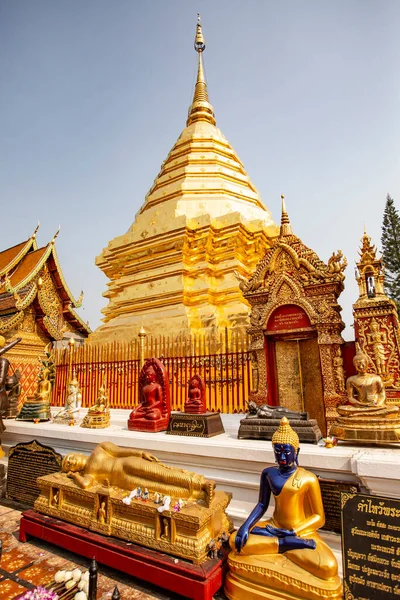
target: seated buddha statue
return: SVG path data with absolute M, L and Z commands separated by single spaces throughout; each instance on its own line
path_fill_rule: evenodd
M 94 405 L 89 408 L 80 426 L 86 428 L 107 428 L 110 424 L 110 412 L 108 408 L 108 391 L 107 393 L 105 378 L 103 378 L 103 382 L 98 392 L 98 396 Z
M 65 456 L 62 463 L 62 472 L 67 474 L 81 489 L 87 489 L 97 484 L 103 484 L 107 480 L 108 486 L 113 486 L 125 491 L 132 491 L 139 487 L 147 487 L 150 492 L 157 492 L 179 498 L 201 498 L 210 501 L 214 493 L 215 483 L 207 480 L 201 475 L 177 468 L 164 465 L 155 457 L 145 451 L 128 448 L 121 448 L 110 442 L 99 443 L 89 456 L 78 453 L 71 453 Z
M 35 420 L 46 421 L 51 418 L 51 413 L 50 408 L 52 389 L 52 383 L 49 379 L 50 373 L 50 369 L 45 367 L 40 371 L 38 379 L 37 389 L 34 394 L 27 397 L 19 413 L 16 417 L 16 420 Z
M 386 404 L 386 396 L 384 384 L 380 376 L 376 374 L 367 372 L 369 360 L 367 355 L 363 353 L 357 343 L 357 352 L 353 360 L 357 373 L 346 380 L 347 403 L 336 407 L 339 417 L 330 429 L 330 435 L 342 440 L 353 441 L 386 442 L 400 442 L 400 415 L 398 406 Z
M 170 404 L 169 383 L 168 377 L 163 364 L 157 358 L 151 358 L 146 361 L 139 376 L 139 405 L 132 411 L 128 420 L 128 429 L 139 431 L 150 431 L 154 432 L 166 430 L 168 426 L 171 410 Z
M 55 423 L 73 425 L 75 421 L 76 412 L 78 414 L 81 407 L 82 401 L 82 396 L 78 380 L 77 380 L 75 371 L 74 371 L 72 380 L 69 382 L 66 403 L 65 408 L 58 412 L 55 416 L 53 420 Z
M 318 529 L 324 525 L 325 518 L 318 478 L 312 473 L 298 466 L 299 438 L 290 426 L 288 419 L 283 417 L 272 441 L 277 466 L 265 468 L 261 475 L 259 501 L 242 526 L 230 538 L 231 553 L 228 558 L 229 570 L 225 585 L 225 593 L 229 599 L 238 600 L 245 598 L 264 599 L 268 598 L 317 600 L 322 597 L 337 600 L 342 599 L 342 585 L 338 573 L 338 565 L 333 553 L 318 534 Z M 272 518 L 261 521 L 270 504 L 271 492 L 274 496 L 275 506 Z
M 189 381 L 188 396 L 185 403 L 184 410 L 185 413 L 194 414 L 201 414 L 206 412 L 206 403 L 205 392 L 206 388 L 203 379 L 199 375 L 195 374 Z

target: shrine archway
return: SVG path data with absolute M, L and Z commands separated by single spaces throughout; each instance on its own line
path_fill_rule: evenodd
M 267 366 L 267 383 L 268 405 L 281 405 L 298 412 L 307 411 L 311 419 L 317 420 L 323 433 L 326 428 L 323 382 L 317 331 L 303 308 L 294 304 L 288 304 L 277 307 L 271 314 L 264 329 L 264 343 Z

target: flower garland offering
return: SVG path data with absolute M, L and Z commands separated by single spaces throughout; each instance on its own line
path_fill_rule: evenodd
M 54 577 L 54 581 L 46 587 L 39 586 L 33 590 L 27 592 L 17 600 L 87 600 L 88 596 L 89 578 L 89 571 L 83 572 L 77 568 L 71 571 L 61 570 L 56 573 Z

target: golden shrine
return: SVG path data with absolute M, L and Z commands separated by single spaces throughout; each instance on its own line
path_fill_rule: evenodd
M 24 400 L 27 396 L 35 393 L 39 363 L 38 357 L 42 355 L 45 347 L 49 342 L 63 339 L 65 331 L 73 332 L 85 337 L 91 332 L 88 325 L 84 323 L 74 309 L 82 305 L 83 293 L 76 301 L 66 283 L 58 259 L 55 246 L 56 235 L 46 246 L 39 248 L 36 240 L 37 228 L 29 239 L 12 247 L 0 252 L 0 334 L 5 336 L 8 340 L 17 336 L 22 338 L 21 342 L 6 355 L 14 370 L 19 369 L 22 374 L 22 392 L 20 400 Z
M 270 245 L 270 239 L 278 234 L 277 228 L 237 155 L 216 125 L 213 108 L 209 101 L 202 56 L 205 46 L 201 26 L 198 21 L 194 48 L 198 54 L 198 70 L 193 99 L 185 128 L 165 160 L 157 177 L 128 232 L 112 240 L 97 259 L 96 263 L 110 280 L 105 296 L 110 300 L 104 311 L 104 323 L 90 337 L 91 341 L 131 340 L 136 337 L 142 325 L 150 336 L 161 331 L 170 336 L 186 335 L 200 331 L 219 331 L 228 326 L 241 328 L 248 324 L 249 308 L 240 291 L 234 273 L 236 269 L 243 277 L 249 277 L 261 256 Z
M 341 318 L 338 298 L 344 287 L 344 270 L 347 264 L 340 251 L 334 253 L 326 264 L 293 233 L 283 198 L 280 234 L 267 251 L 250 279 L 242 279 L 240 286 L 246 299 L 251 305 L 250 326 L 251 346 L 253 369 L 253 391 L 249 398 L 259 404 L 280 405 L 295 411 L 307 411 L 312 419 L 316 419 L 323 434 L 328 430 L 326 426 L 336 418 L 336 405 L 342 402 L 345 395 L 343 365 L 341 353 L 343 322 Z
M 197 564 L 205 560 L 209 550 L 209 543 L 223 532 L 232 531 L 233 525 L 225 511 L 231 499 L 231 494 L 215 490 L 215 482 L 195 473 L 163 464 L 155 457 L 143 451 L 130 448 L 121 448 L 110 442 L 99 443 L 89 457 L 79 453 L 71 453 L 64 457 L 61 472 L 41 477 L 36 480 L 41 492 L 35 503 L 35 509 L 42 513 L 71 522 L 106 535 L 111 535 L 155 549 L 188 559 Z
M 368 358 L 368 372 L 378 374 L 382 379 L 386 389 L 386 400 L 388 404 L 400 404 L 400 349 L 399 320 L 396 304 L 384 293 L 384 270 L 382 259 L 376 256 L 376 247 L 372 245 L 370 236 L 365 232 L 361 240 L 360 258 L 357 264 L 357 281 L 359 288 L 359 297 L 353 307 L 355 335 L 363 351 Z

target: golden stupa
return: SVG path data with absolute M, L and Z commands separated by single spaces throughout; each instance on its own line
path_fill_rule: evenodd
M 105 297 L 110 301 L 104 312 L 103 324 L 90 336 L 92 341 L 128 340 L 136 336 L 142 325 L 148 334 L 185 335 L 201 330 L 211 332 L 227 327 L 246 326 L 249 308 L 241 293 L 235 274 L 248 278 L 278 232 L 277 228 L 234 150 L 217 127 L 212 106 L 209 101 L 202 56 L 205 46 L 199 18 L 197 25 L 194 47 L 198 54 L 198 70 L 193 99 L 185 128 L 162 165 L 161 170 L 128 232 L 112 240 L 95 262 L 110 279 Z

